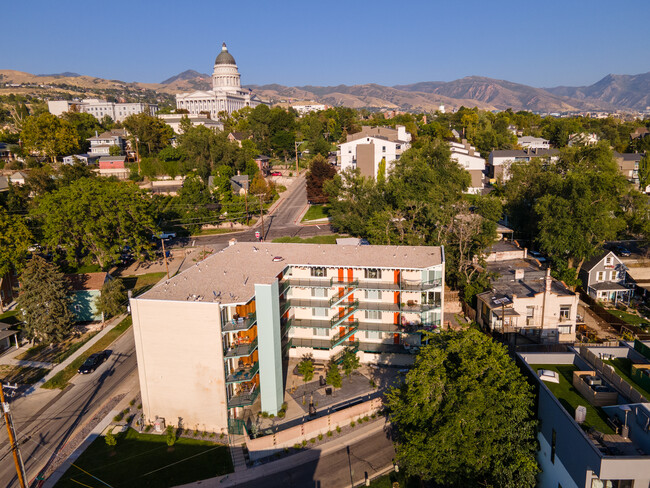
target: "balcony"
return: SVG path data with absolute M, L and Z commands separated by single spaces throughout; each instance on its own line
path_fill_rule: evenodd
M 345 302 L 345 310 L 340 314 L 334 317 L 330 321 L 330 326 L 335 327 L 342 324 L 345 320 L 354 314 L 358 308 L 360 302 L 356 301 L 351 302 Z
M 284 301 L 281 301 L 280 304 L 280 316 L 282 317 L 289 309 L 292 306 L 290 301 L 288 300 Z
M 248 330 L 255 325 L 256 325 L 257 321 L 256 314 L 252 313 L 245 317 L 241 317 L 237 320 L 233 319 L 230 321 L 223 324 L 222 329 L 222 333 L 244 331 Z
M 315 297 L 311 298 L 292 298 L 286 301 L 290 307 L 317 308 L 330 308 L 328 299 L 323 297 Z
M 352 294 L 356 289 L 358 282 L 353 282 L 346 284 L 342 290 L 329 300 L 330 307 L 336 306 Z
M 435 309 L 441 307 L 441 302 L 430 303 L 426 304 L 420 304 L 412 302 L 408 302 L 404 304 L 378 301 L 377 302 L 363 301 L 359 303 L 359 310 L 383 311 L 394 312 L 419 313 Z
M 241 344 L 230 348 L 225 352 L 224 357 L 227 358 L 248 357 L 257 348 L 258 344 L 258 340 L 256 337 L 251 343 L 245 344 Z
M 256 387 L 251 392 L 243 393 L 235 395 L 228 399 L 228 408 L 240 407 L 253 405 L 253 404 L 259 395 L 260 389 Z
M 255 362 L 252 367 L 244 368 L 238 368 L 226 377 L 226 383 L 236 383 L 247 382 L 253 379 L 254 376 L 258 373 L 259 369 L 259 363 Z
M 359 286 L 359 280 L 352 280 L 344 279 L 332 278 L 332 286 L 339 287 L 355 287 L 355 288 Z
M 330 340 L 330 347 L 333 348 L 339 345 L 348 338 L 356 333 L 359 328 L 359 324 L 357 320 L 353 322 L 349 323 L 349 328 L 341 332 L 336 333 Z
M 323 277 L 314 277 L 310 278 L 285 278 L 282 283 L 280 288 L 291 287 L 318 288 L 331 288 L 332 286 L 333 278 Z
M 442 278 L 424 282 L 415 280 L 403 280 L 400 284 L 402 290 L 407 291 L 422 291 L 442 286 Z

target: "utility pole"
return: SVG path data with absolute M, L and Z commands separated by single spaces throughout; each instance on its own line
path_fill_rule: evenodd
M 0 385 L 0 400 L 7 429 L 9 438 L 10 446 L 13 456 L 18 480 L 21 488 L 27 488 L 27 485 L 25 469 L 17 441 L 16 440 L 15 431 L 10 411 L 9 405 L 5 400 L 2 383 Z
M 139 150 L 139 140 L 137 136 L 135 136 L 136 148 L 136 156 L 138 164 L 138 174 L 140 177 L 141 171 L 140 161 Z
M 294 141 L 295 145 L 296 167 L 296 177 L 298 177 L 299 172 L 299 168 L 298 149 L 298 142 L 296 141 Z
M 262 194 L 255 195 L 259 197 L 260 207 L 260 215 L 262 227 L 261 236 L 261 241 L 264 241 L 265 236 L 264 225 L 263 213 L 262 200 Z
M 245 201 L 246 220 L 246 224 L 248 227 L 249 223 L 249 217 L 248 210 L 247 199 L 248 189 L 246 189 L 245 193 L 244 191 Z
M 163 255 L 165 265 L 168 279 L 170 278 L 169 274 L 169 270 L 168 265 L 166 253 L 164 239 L 161 238 L 161 240 Z

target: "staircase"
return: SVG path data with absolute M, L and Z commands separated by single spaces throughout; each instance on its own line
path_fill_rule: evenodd
M 231 458 L 233 465 L 234 471 L 235 473 L 243 471 L 247 469 L 246 461 L 242 444 L 244 441 L 244 437 L 240 435 L 231 435 L 230 433 L 228 437 L 229 441 L 229 446 Z

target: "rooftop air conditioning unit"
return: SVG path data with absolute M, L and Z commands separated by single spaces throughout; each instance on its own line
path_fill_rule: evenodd
M 588 375 L 590 376 L 585 376 L 583 377 L 585 382 L 590 386 L 597 386 L 602 385 L 602 381 L 599 377 L 592 375 Z

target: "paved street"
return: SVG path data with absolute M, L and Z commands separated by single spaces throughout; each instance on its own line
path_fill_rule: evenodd
M 92 417 L 92 413 L 104 402 L 114 395 L 123 384 L 135 380 L 136 366 L 135 348 L 132 329 L 128 329 L 112 346 L 112 353 L 109 359 L 93 373 L 84 376 L 78 375 L 73 380 L 73 384 L 62 391 L 37 392 L 31 395 L 17 399 L 11 406 L 18 438 L 29 481 L 33 480 L 54 452 L 66 443 L 73 431 Z M 3 425 L 0 436 L 0 486 L 18 487 L 12 455 L 9 449 L 6 429 Z
M 390 465 L 395 455 L 392 443 L 384 432 L 380 431 L 339 450 L 303 464 L 293 466 L 282 472 L 266 476 L 261 484 L 259 479 L 236 485 L 243 488 L 257 488 L 262 485 L 267 488 L 289 488 L 293 487 L 308 488 L 340 488 L 353 486 L 353 484 L 363 480 L 366 472 L 371 476 L 377 472 Z

